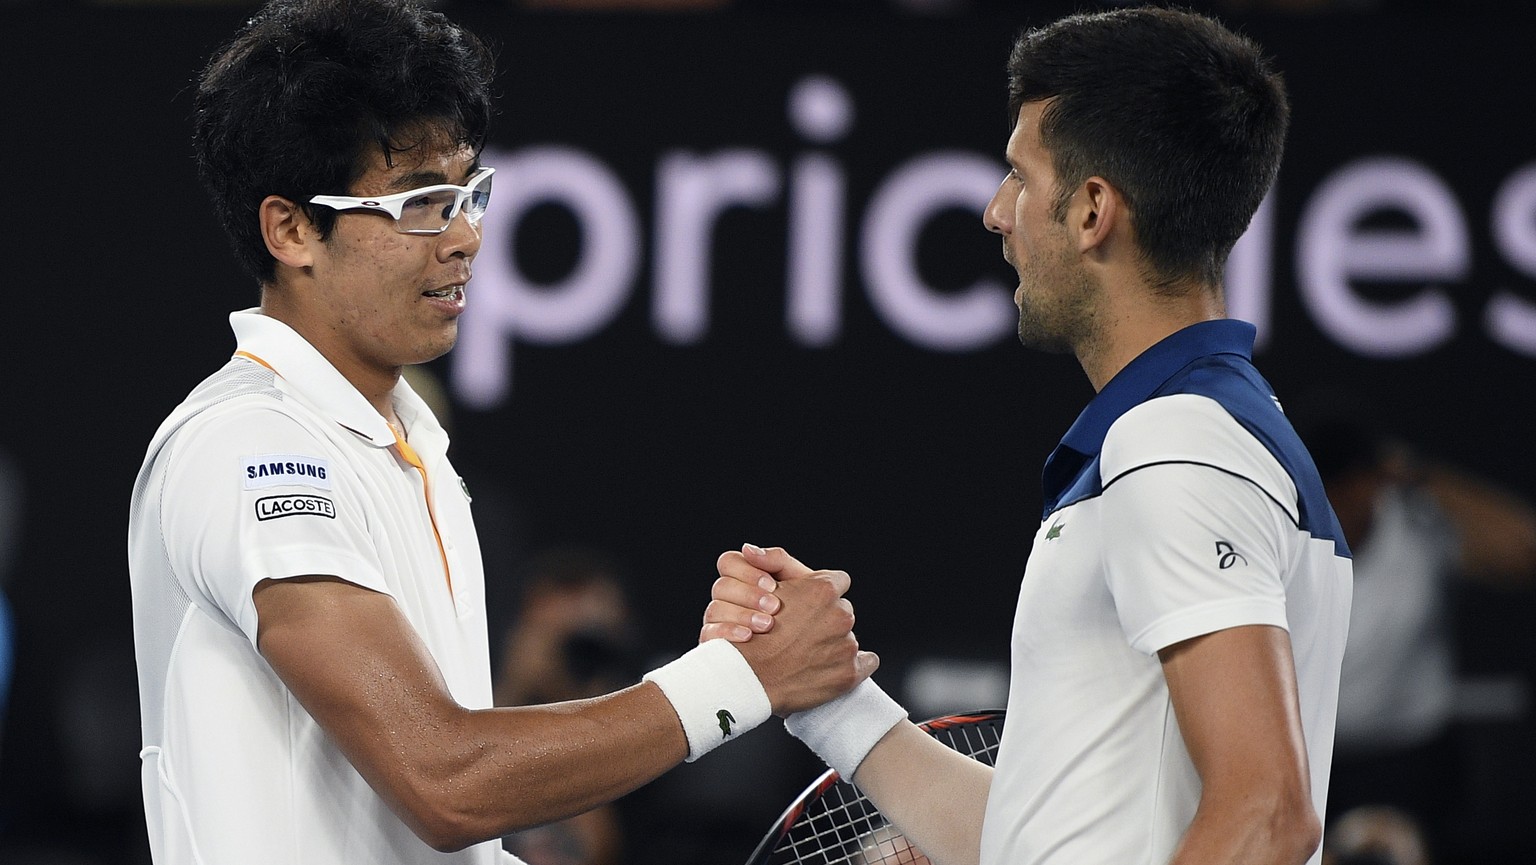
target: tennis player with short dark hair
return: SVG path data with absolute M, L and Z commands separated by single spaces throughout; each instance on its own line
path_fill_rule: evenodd
M 400 372 L 453 346 L 494 174 L 478 160 L 490 113 L 491 57 L 479 41 L 440 15 L 394 0 L 278 0 L 263 8 L 204 70 L 196 94 L 196 143 L 201 173 L 241 260 L 261 284 L 261 307 L 232 314 L 236 356 L 196 388 L 157 431 L 134 489 L 129 528 L 130 569 L 143 727 L 143 788 L 151 849 L 157 865 L 490 863 L 507 860 L 499 836 L 606 803 L 751 727 L 771 714 L 807 708 L 847 691 L 878 662 L 853 640 L 846 574 L 826 574 L 776 594 L 783 633 L 738 649 L 722 639 L 701 645 L 634 686 L 600 698 L 527 708 L 493 708 L 481 561 L 466 487 L 447 458 L 448 436 Z
M 1254 327 L 1225 318 L 1221 276 L 1226 259 L 1277 173 L 1289 114 L 1282 82 L 1255 44 L 1196 14 L 1140 7 L 1071 17 L 1019 37 L 1009 62 L 1009 170 L 984 217 L 1018 274 L 1019 337 L 1029 347 L 1074 353 L 1098 393 L 1044 464 L 1044 512 L 1022 582 L 1013 632 L 1008 713 L 995 771 L 949 751 L 903 720 L 904 712 L 870 681 L 843 698 L 788 719 L 788 727 L 862 789 L 910 839 L 940 865 L 1127 865 L 1131 863 L 1299 863 L 1317 862 L 1351 592 L 1350 554 L 1314 466 L 1251 360 Z M 808 572 L 782 550 L 726 555 L 704 633 L 752 642 L 764 635 L 750 623 L 763 573 L 789 579 Z

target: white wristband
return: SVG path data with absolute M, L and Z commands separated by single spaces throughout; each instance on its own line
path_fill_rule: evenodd
M 818 707 L 792 714 L 786 718 L 785 725 L 788 731 L 807 745 L 843 778 L 851 783 L 855 771 L 869 752 L 887 732 L 907 716 L 907 712 L 871 679 L 866 679 L 849 692 Z
M 759 725 L 773 713 L 770 700 L 750 665 L 732 643 L 723 639 L 714 639 L 701 644 L 675 660 L 646 674 L 643 678 L 658 685 L 672 705 L 681 722 L 689 744 L 688 762 L 692 762 L 726 741 Z

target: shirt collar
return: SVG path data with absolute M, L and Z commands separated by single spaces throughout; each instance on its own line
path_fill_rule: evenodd
M 282 378 L 286 388 L 338 423 L 380 447 L 391 446 L 396 442 L 387 422 L 359 391 L 311 344 L 285 323 L 265 315 L 258 307 L 231 313 L 229 319 L 237 340 L 238 350 L 255 356 Z M 402 378 L 393 391 L 397 411 L 409 427 L 419 417 L 432 415 Z
M 1144 351 L 1118 372 L 1082 412 L 1062 440 L 1062 444 L 1084 455 L 1094 455 L 1100 451 L 1109 427 L 1124 413 L 1150 398 L 1172 377 L 1198 358 L 1215 354 L 1234 354 L 1250 361 L 1257 330 L 1251 323 L 1233 319 L 1218 319 L 1190 325 L 1168 336 Z

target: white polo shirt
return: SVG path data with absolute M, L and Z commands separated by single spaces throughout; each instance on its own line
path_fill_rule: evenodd
M 194 390 L 157 431 L 135 486 L 129 524 L 129 556 L 143 728 L 142 781 L 151 848 L 157 865 L 407 865 L 508 862 L 494 840 L 451 855 L 435 852 L 398 819 L 304 710 L 256 650 L 257 620 L 251 593 L 261 579 L 329 574 L 393 597 L 436 661 L 456 701 L 473 709 L 492 705 L 482 567 L 466 488 L 446 457 L 448 438 L 423 402 L 402 379 L 392 397 L 406 434 L 403 448 L 382 416 L 313 347 L 289 327 L 254 310 L 231 314 L 240 352 Z
M 1118 374 L 1084 411 L 1045 466 L 1045 511 L 1023 578 L 1013 631 L 1008 716 L 986 811 L 981 850 L 982 865 L 1160 865 L 1168 861 L 1194 816 L 1202 787 L 1177 725 L 1157 652 L 1182 640 L 1237 626 L 1273 625 L 1290 631 L 1315 809 L 1324 812 L 1351 589 L 1350 555 L 1311 461 L 1250 360 L 1254 328 L 1238 321 L 1214 321 L 1188 327 L 1150 348 Z

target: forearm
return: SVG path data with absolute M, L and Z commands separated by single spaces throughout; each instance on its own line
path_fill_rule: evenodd
M 545 706 L 467 710 L 421 725 L 434 732 L 428 740 L 393 742 L 399 759 L 370 779 L 397 812 L 426 842 L 441 849 L 454 849 L 581 813 L 624 795 L 680 763 L 688 754 L 687 740 L 669 702 L 654 684 L 643 684 L 604 697 Z
M 391 598 L 328 577 L 263 582 L 253 595 L 262 624 L 258 648 L 293 695 L 392 810 L 429 845 L 447 851 L 570 815 L 625 794 L 683 760 L 688 743 L 673 705 L 655 684 L 645 683 L 603 698 L 541 707 L 471 710 L 457 703 L 429 651 Z
M 979 861 L 981 830 L 993 769 L 946 747 L 906 720 L 893 727 L 867 755 L 855 775 L 854 782 L 909 841 L 937 865 L 976 865 Z

